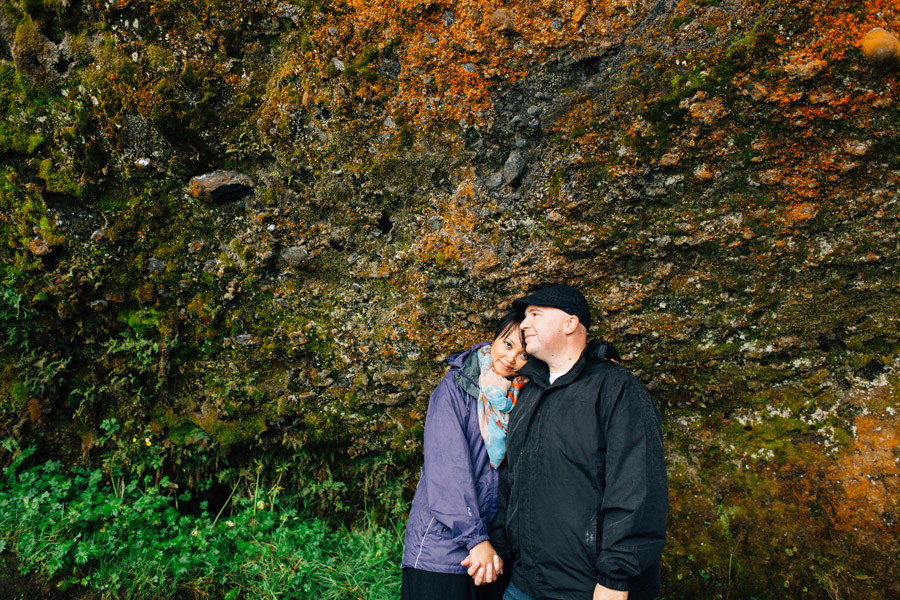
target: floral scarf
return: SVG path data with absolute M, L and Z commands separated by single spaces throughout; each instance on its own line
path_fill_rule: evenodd
M 521 389 L 529 379 L 520 376 L 510 381 L 495 372 L 490 352 L 490 344 L 477 350 L 480 368 L 479 384 L 480 390 L 477 407 L 480 428 L 492 467 L 498 468 L 505 458 L 506 448 L 506 436 L 510 412 L 516 403 Z

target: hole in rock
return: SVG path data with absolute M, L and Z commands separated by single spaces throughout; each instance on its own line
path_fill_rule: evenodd
M 390 219 L 387 213 L 383 213 L 380 218 L 378 222 L 378 228 L 383 234 L 387 234 L 391 231 L 393 227 L 393 223 Z

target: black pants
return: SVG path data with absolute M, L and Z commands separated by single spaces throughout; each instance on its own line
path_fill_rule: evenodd
M 404 568 L 402 572 L 401 600 L 501 600 L 509 581 L 509 575 L 505 573 L 499 577 L 495 583 L 479 586 L 475 586 L 472 578 L 466 574 L 453 574 L 439 573 L 409 568 Z

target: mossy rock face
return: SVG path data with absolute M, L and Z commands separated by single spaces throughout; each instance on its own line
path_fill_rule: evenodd
M 486 338 L 513 298 L 543 283 L 569 282 L 583 288 L 594 310 L 593 335 L 611 340 L 663 410 L 673 512 L 664 562 L 665 591 L 673 597 L 811 597 L 899 595 L 891 567 L 898 551 L 895 440 L 900 355 L 897 173 L 897 72 L 868 68 L 858 48 L 865 32 L 898 21 L 898 9 L 885 3 L 815 7 L 802 0 L 606 4 L 568 13 L 560 3 L 526 3 L 516 8 L 514 35 L 494 32 L 480 3 L 368 3 L 341 4 L 127 3 L 3 2 L 3 46 L 14 60 L 0 60 L 0 289 L 0 415 L 5 430 L 49 455 L 172 479 L 189 490 L 209 479 L 233 486 L 257 463 L 261 478 L 300 489 L 312 512 L 344 519 L 372 509 L 379 518 L 400 517 L 408 507 L 421 461 L 422 428 L 429 394 L 444 374 L 446 355 Z M 218 170 L 238 172 L 254 182 L 252 193 L 227 204 L 212 205 L 187 194 L 191 177 Z M 503 167 L 516 152 L 523 176 L 503 181 Z

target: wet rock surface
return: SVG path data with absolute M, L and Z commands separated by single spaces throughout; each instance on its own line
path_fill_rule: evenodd
M 804 1 L 525 3 L 488 7 L 478 2 L 388 3 L 351 0 L 332 10 L 315 3 L 216 5 L 204 19 L 171 3 L 45 3 L 56 17 L 39 21 L 11 9 L 2 47 L 21 58 L 0 63 L 2 132 L 0 316 L 29 346 L 0 346 L 0 420 L 23 439 L 48 443 L 65 461 L 100 460 L 100 447 L 81 448 L 112 417 L 151 439 L 166 463 L 212 453 L 237 471 L 254 457 L 306 460 L 287 483 L 328 490 L 311 509 L 324 514 L 362 505 L 360 489 L 379 490 L 384 515 L 402 513 L 417 477 L 427 397 L 444 374 L 446 355 L 485 338 L 515 297 L 541 284 L 567 282 L 585 289 L 597 323 L 591 334 L 611 340 L 663 411 L 672 495 L 672 527 L 664 561 L 665 591 L 685 597 L 767 597 L 773 588 L 791 596 L 881 598 L 900 593 L 890 567 L 897 555 L 897 463 L 887 450 L 897 446 L 900 281 L 898 259 L 897 71 L 886 57 L 893 43 L 885 34 L 900 17 L 896 3 L 865 1 L 856 9 Z M 42 52 L 69 35 L 78 54 L 63 76 L 48 78 Z M 41 380 L 35 363 L 68 365 Z M 200 458 L 179 470 L 208 475 Z

